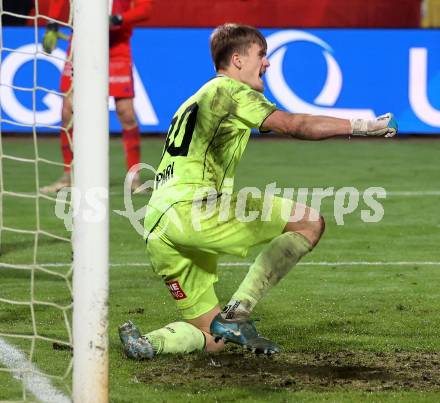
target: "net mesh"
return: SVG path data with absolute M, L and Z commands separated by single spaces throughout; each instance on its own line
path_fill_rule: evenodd
M 45 28 L 38 25 L 43 21 L 54 20 L 42 6 L 43 2 L 35 1 L 35 15 L 20 14 L 4 8 L 0 0 L 0 154 L 0 378 L 0 401 L 27 401 L 31 400 L 54 401 L 68 401 L 71 395 L 72 345 L 72 296 L 71 237 L 63 222 L 54 214 L 57 203 L 56 194 L 45 194 L 39 189 L 60 175 L 63 170 L 58 142 L 53 138 L 45 138 L 42 133 L 63 131 L 69 136 L 68 129 L 60 125 L 62 98 L 71 95 L 58 91 L 59 73 L 68 57 L 66 50 L 58 49 L 48 55 L 42 50 L 41 41 Z M 70 31 L 72 27 L 72 0 L 64 5 L 69 8 L 67 21 L 55 20 L 63 30 Z M 12 17 L 28 27 L 9 27 L 2 22 Z M 69 200 L 65 200 L 60 210 L 68 212 L 70 205 Z M 59 44 L 66 49 L 67 44 Z

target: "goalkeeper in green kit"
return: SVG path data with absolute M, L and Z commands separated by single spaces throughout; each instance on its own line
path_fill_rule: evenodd
M 250 316 L 256 304 L 274 286 L 308 253 L 316 246 L 324 230 L 324 221 L 317 211 L 288 199 L 271 195 L 269 204 L 265 198 L 250 198 L 243 203 L 239 193 L 232 192 L 232 180 L 249 138 L 251 129 L 271 131 L 302 139 L 317 140 L 338 136 L 376 136 L 393 137 L 397 132 L 397 124 L 391 113 L 372 120 L 357 119 L 349 120 L 329 117 L 287 113 L 278 109 L 264 97 L 262 77 L 269 65 L 266 55 L 267 42 L 258 30 L 252 27 L 234 24 L 225 24 L 216 28 L 212 34 L 210 44 L 217 75 L 180 106 L 172 120 L 155 180 L 155 189 L 148 205 L 145 220 L 147 247 L 154 272 L 162 277 L 172 296 L 183 319 L 143 335 L 130 320 L 119 327 L 119 334 L 126 356 L 136 359 L 152 358 L 158 354 L 203 351 L 211 352 L 221 350 L 227 342 L 235 343 L 257 353 L 272 354 L 281 351 L 275 343 L 259 334 Z M 222 311 L 213 286 L 217 279 L 217 261 L 219 253 L 245 256 L 249 248 L 261 244 L 265 244 L 246 276 Z

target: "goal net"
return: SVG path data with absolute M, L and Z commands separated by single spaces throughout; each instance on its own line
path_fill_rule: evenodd
M 48 12 L 49 1 L 35 0 L 35 10 L 29 14 L 15 10 L 6 1 L 0 0 L 0 297 L 0 401 L 107 401 L 107 391 L 108 195 L 108 112 L 107 108 L 108 74 L 108 1 L 65 0 L 63 18 L 55 19 Z M 72 146 L 69 129 L 72 124 L 75 130 L 73 149 L 76 161 L 72 169 L 73 191 L 62 193 L 43 192 L 41 188 L 59 177 L 64 169 L 58 137 L 62 130 Z M 49 54 L 42 49 L 45 22 L 57 22 L 60 34 L 68 36 L 75 32 L 72 51 L 68 51 L 69 40 L 59 40 L 56 48 Z M 59 83 L 64 64 L 72 59 L 75 71 L 74 84 L 67 92 L 60 92 Z M 85 199 L 88 191 L 101 196 L 103 212 L 100 220 L 91 219 Z M 63 99 L 73 99 L 74 120 L 62 128 L 61 115 Z

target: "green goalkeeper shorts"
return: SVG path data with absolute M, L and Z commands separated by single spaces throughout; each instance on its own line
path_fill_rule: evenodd
M 253 199 L 247 200 L 244 208 L 242 202 L 237 201 L 237 193 L 230 195 L 230 203 L 225 203 L 219 199 L 209 204 L 206 200 L 197 207 L 191 202 L 179 202 L 174 204 L 159 220 L 147 238 L 147 248 L 154 272 L 162 277 L 177 305 L 179 311 L 184 319 L 193 319 L 213 309 L 218 303 L 213 284 L 218 280 L 217 271 L 218 254 L 246 256 L 250 247 L 268 242 L 282 233 L 294 205 L 294 201 L 274 196 L 271 197 L 272 203 L 268 203 L 261 199 Z

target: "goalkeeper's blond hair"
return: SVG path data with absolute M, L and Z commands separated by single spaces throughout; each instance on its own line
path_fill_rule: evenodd
M 215 66 L 216 71 L 227 68 L 230 62 L 231 56 L 236 52 L 242 54 L 246 54 L 251 45 L 255 43 L 260 45 L 265 51 L 267 48 L 267 43 L 262 33 L 255 28 L 247 25 L 243 25 L 232 23 L 227 23 L 217 27 L 211 35 L 210 42 L 211 55 Z

